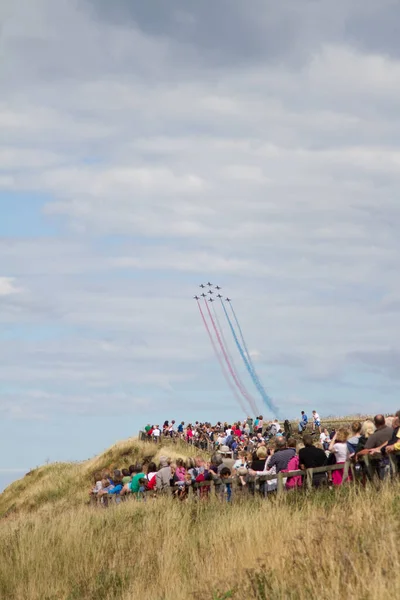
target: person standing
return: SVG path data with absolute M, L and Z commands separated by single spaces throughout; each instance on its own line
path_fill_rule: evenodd
M 160 441 L 161 431 L 158 424 L 157 426 L 153 428 L 152 433 L 153 439 L 155 443 L 158 443 Z
M 306 470 L 310 468 L 316 468 L 325 466 L 327 461 L 327 457 L 325 453 L 322 449 L 318 448 L 313 445 L 313 437 L 309 434 L 305 434 L 303 437 L 304 448 L 300 449 L 299 454 L 299 462 L 301 470 Z M 326 473 L 317 473 L 313 475 L 313 485 L 317 487 L 327 480 Z
M 314 410 L 312 411 L 313 417 L 313 424 L 312 426 L 314 431 L 318 428 L 319 433 L 321 433 L 321 422 L 319 414 Z

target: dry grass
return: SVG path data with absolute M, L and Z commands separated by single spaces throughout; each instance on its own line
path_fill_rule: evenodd
M 10 600 L 179 600 L 267 599 L 271 598 L 301 600 L 324 597 L 331 598 L 373 600 L 400 597 L 400 483 L 383 486 L 380 490 L 351 488 L 317 492 L 311 495 L 288 493 L 279 498 L 249 500 L 228 505 L 213 498 L 207 502 L 180 503 L 169 498 L 159 498 L 142 502 L 130 501 L 107 509 L 86 507 L 86 488 L 93 470 L 126 460 L 126 464 L 153 452 L 182 455 L 185 448 L 157 448 L 131 440 L 114 447 L 98 458 L 79 465 L 49 465 L 14 484 L 0 498 L 2 510 L 14 502 L 16 511 L 0 521 L 0 598 Z
M 251 501 L 229 505 L 216 501 L 182 504 L 167 498 L 144 502 L 128 502 L 107 510 L 82 507 L 52 512 L 51 519 L 44 512 L 3 520 L 0 524 L 0 597 L 12 600 L 82 600 L 175 599 L 270 598 L 295 599 L 320 598 L 322 589 L 326 598 L 378 600 L 400 595 L 400 558 L 398 544 L 400 529 L 400 485 L 380 490 L 342 490 L 298 497 L 288 494 L 281 500 Z

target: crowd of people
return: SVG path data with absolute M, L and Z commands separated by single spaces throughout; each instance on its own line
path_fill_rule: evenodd
M 349 428 L 341 427 L 336 430 L 323 428 L 318 414 L 314 411 L 311 426 L 303 410 L 301 419 L 295 436 L 290 421 L 285 421 L 282 428 L 278 420 L 267 422 L 260 416 L 231 424 L 218 422 L 215 426 L 208 423 L 185 424 L 165 421 L 163 427 L 146 425 L 144 436 L 158 444 L 163 436 L 183 440 L 203 450 L 211 450 L 210 461 L 201 456 L 173 461 L 166 456 L 161 457 L 158 466 L 153 462 L 132 465 L 128 468 L 117 469 L 112 473 L 105 471 L 94 475 L 94 486 L 90 491 L 91 497 L 105 501 L 114 495 L 120 501 L 130 496 L 144 499 L 148 496 L 147 492 L 162 493 L 168 492 L 181 499 L 187 498 L 190 489 L 195 488 L 198 495 L 203 498 L 209 494 L 211 483 L 230 501 L 232 497 L 232 485 L 235 481 L 239 490 L 253 494 L 258 492 L 264 495 L 277 489 L 277 478 L 265 476 L 296 471 L 299 473 L 284 478 L 284 485 L 287 490 L 304 486 L 305 478 L 301 475 L 309 469 L 318 469 L 311 479 L 314 487 L 342 485 L 344 469 L 324 471 L 323 467 L 330 465 L 343 465 L 350 461 L 354 468 L 345 473 L 347 479 L 357 478 L 362 481 L 375 476 L 382 480 L 393 472 L 393 463 L 389 459 L 390 454 L 395 456 L 395 464 L 400 465 L 400 441 L 400 411 L 389 417 L 379 414 L 372 420 L 354 421 Z

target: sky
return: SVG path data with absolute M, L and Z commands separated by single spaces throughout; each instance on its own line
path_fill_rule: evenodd
M 313 1 L 237 0 L 179 0 L 143 2 L 128 0 L 16 0 L 0 4 L 0 489 L 23 472 L 47 461 L 84 459 L 137 432 L 146 422 L 235 419 L 244 415 L 222 375 L 192 296 L 204 280 L 220 284 L 233 302 L 261 380 L 285 419 L 316 408 L 321 415 L 399 410 L 400 379 L 400 280 L 398 276 L 400 249 L 400 127 L 398 100 L 400 93 L 400 47 L 396 25 L 400 17 L 398 0 Z M 235 361 L 246 386 L 257 396 L 236 351 Z M 271 417 L 258 396 L 260 411 Z

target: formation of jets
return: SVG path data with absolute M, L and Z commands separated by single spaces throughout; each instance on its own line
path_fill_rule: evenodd
M 204 289 L 208 287 L 207 293 L 203 293 L 199 295 L 206 300 L 208 294 L 211 296 L 208 299 L 209 302 L 214 302 L 215 300 L 216 299 L 212 297 L 215 292 L 211 289 L 214 285 L 210 282 L 205 283 L 207 284 L 200 284 L 200 288 L 204 290 Z M 218 292 L 222 289 L 220 286 L 216 285 L 213 289 L 218 291 Z M 215 296 L 222 301 L 223 300 L 223 296 L 219 293 Z M 226 302 L 231 302 L 231 298 L 227 297 L 225 299 Z M 200 297 L 196 295 L 194 298 L 196 301 L 200 300 Z

